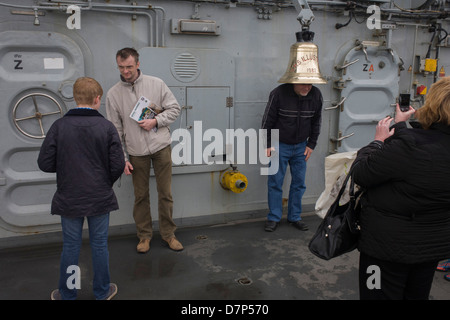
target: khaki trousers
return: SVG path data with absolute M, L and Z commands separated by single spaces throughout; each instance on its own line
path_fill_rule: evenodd
M 130 156 L 130 162 L 133 167 L 132 178 L 134 189 L 135 199 L 133 213 L 137 231 L 137 235 L 140 240 L 145 239 L 151 239 L 153 234 L 152 222 L 150 206 L 150 189 L 149 185 L 150 179 L 150 171 L 151 163 L 153 163 L 158 195 L 158 206 L 159 228 L 162 239 L 168 239 L 174 236 L 176 226 L 172 219 L 173 209 L 173 201 L 171 191 L 172 163 L 171 156 L 171 149 L 170 145 L 153 154 L 144 156 Z

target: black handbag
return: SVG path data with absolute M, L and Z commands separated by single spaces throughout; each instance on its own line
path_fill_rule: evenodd
M 310 241 L 309 246 L 309 250 L 321 259 L 328 260 L 353 250 L 357 247 L 360 229 L 359 224 L 360 202 L 359 200 L 363 191 L 358 191 L 355 195 L 355 187 L 352 177 L 352 169 L 346 177 L 337 197 L 327 212 L 323 220 L 320 224 L 316 232 Z M 350 185 L 349 192 L 350 200 L 346 203 L 342 205 L 339 204 L 341 198 L 350 179 Z

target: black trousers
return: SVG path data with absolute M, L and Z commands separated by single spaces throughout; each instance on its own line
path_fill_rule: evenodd
M 428 300 L 436 268 L 439 261 L 416 264 L 407 264 L 391 262 L 377 259 L 363 253 L 360 254 L 359 275 L 360 300 Z

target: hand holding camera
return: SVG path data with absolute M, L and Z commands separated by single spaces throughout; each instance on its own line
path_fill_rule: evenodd
M 400 94 L 399 99 L 399 103 L 397 103 L 396 108 L 395 117 L 394 121 L 396 123 L 408 120 L 415 112 L 414 108 L 410 106 L 410 95 L 408 94 Z

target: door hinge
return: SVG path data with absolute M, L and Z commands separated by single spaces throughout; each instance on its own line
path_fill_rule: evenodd
M 233 107 L 233 97 L 227 97 L 226 100 L 226 107 L 230 108 Z

